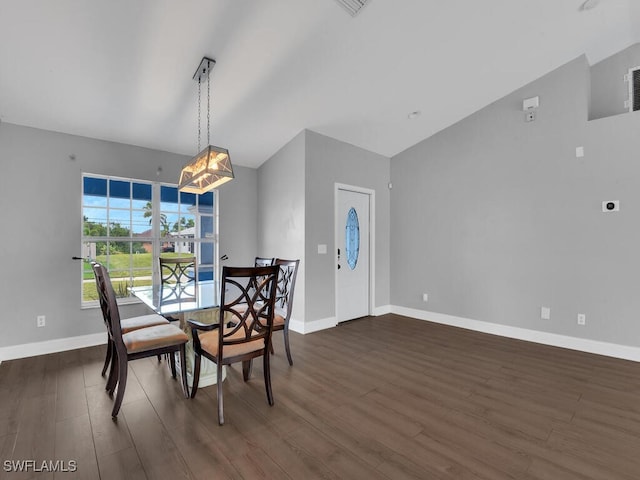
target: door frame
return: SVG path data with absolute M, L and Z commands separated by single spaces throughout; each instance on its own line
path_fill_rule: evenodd
M 342 229 L 343 222 L 338 218 L 339 214 L 339 190 L 355 192 L 368 195 L 369 199 L 369 296 L 368 315 L 373 315 L 375 308 L 375 225 L 375 190 L 357 186 L 339 183 L 334 183 L 334 245 L 332 262 L 334 266 L 334 312 L 337 324 L 338 322 L 338 296 L 339 292 L 338 281 L 337 256 L 337 249 L 340 241 L 339 236 Z

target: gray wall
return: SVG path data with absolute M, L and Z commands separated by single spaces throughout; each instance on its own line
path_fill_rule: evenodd
M 7 124 L 0 122 L 0 221 L 3 226 L 5 240 L 0 251 L 0 263 L 5 278 L 0 294 L 4 314 L 0 318 L 0 347 L 103 332 L 104 328 L 98 309 L 80 309 L 80 263 L 70 259 L 80 254 L 81 216 L 81 173 L 86 172 L 176 183 L 181 166 L 189 159 L 183 156 L 142 148 Z M 237 167 L 235 171 L 237 179 L 221 188 L 220 207 L 221 251 L 228 254 L 231 259 L 245 262 L 254 255 L 257 245 L 256 212 L 256 170 Z M 144 308 L 139 306 L 124 306 L 121 313 L 126 316 L 144 313 Z M 47 315 L 46 328 L 36 328 L 36 315 Z M 157 168 L 162 166 L 162 172 L 157 176 Z
M 234 266 L 249 266 L 254 264 L 255 253 L 258 249 L 258 235 L 257 231 L 258 215 L 256 207 L 258 201 L 257 184 L 258 175 L 256 169 L 233 165 L 235 179 L 219 188 L 219 228 L 220 236 L 219 240 L 220 256 L 227 254 L 229 260 L 221 261 L 221 265 Z M 232 161 L 233 163 L 233 152 L 230 152 Z
M 373 189 L 376 193 L 376 249 L 374 253 L 376 265 L 375 303 L 376 307 L 389 305 L 390 239 L 390 196 L 388 186 L 390 175 L 390 162 L 388 158 L 311 131 L 306 131 L 306 179 L 305 210 L 306 290 L 308 294 L 306 300 L 306 322 L 335 317 L 335 270 L 336 266 L 334 228 L 334 184 L 339 183 Z M 317 244 L 325 244 L 329 247 L 326 255 L 317 253 Z
M 630 114 L 587 122 L 589 67 L 583 56 L 394 157 L 391 162 L 391 304 L 500 324 L 633 346 L 640 345 L 638 278 L 640 234 L 638 215 L 640 196 L 637 181 L 640 171 L 637 154 L 640 143 L 640 115 Z M 539 94 L 540 104 L 535 122 L 525 124 L 521 100 Z M 621 200 L 621 212 L 601 213 L 603 200 Z M 540 320 L 540 306 L 551 307 L 551 320 Z M 586 326 L 577 326 L 577 313 L 586 313 Z M 580 145 L 585 147 L 585 158 L 576 158 L 575 149 Z M 429 303 L 422 303 L 422 292 L 429 293 Z
M 302 260 L 296 291 L 294 314 L 296 320 L 307 322 L 335 318 L 335 290 L 334 187 L 335 183 L 342 183 L 376 190 L 376 306 L 387 306 L 389 302 L 390 197 L 388 188 L 390 159 L 308 130 L 300 133 L 259 168 L 258 192 L 259 232 L 259 253 L 264 256 L 279 256 L 287 252 Z M 317 254 L 318 244 L 327 244 L 328 254 Z
M 255 252 L 259 256 L 301 260 L 296 282 L 292 318 L 298 321 L 304 321 L 305 303 L 305 268 L 306 264 L 304 243 L 305 236 L 305 135 L 302 131 L 296 137 L 283 147 L 258 169 L 258 199 L 257 203 L 258 247 Z
M 628 108 L 625 108 L 624 103 L 629 97 L 628 92 L 629 84 L 623 81 L 630 68 L 640 66 L 640 44 L 635 44 L 622 51 L 595 64 L 591 68 L 591 107 L 589 118 L 596 119 L 619 114 L 628 113 Z

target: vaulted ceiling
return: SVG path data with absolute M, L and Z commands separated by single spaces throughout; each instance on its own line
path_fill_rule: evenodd
M 230 149 L 233 163 L 256 168 L 299 132 L 306 128 L 390 157 L 584 53 L 592 64 L 640 40 L 640 2 L 636 0 L 590 0 L 590 9 L 581 8 L 585 0 L 372 0 L 353 18 L 334 0 L 0 0 L 0 121 L 191 155 L 197 151 L 197 83 L 191 78 L 203 55 L 217 60 L 211 79 L 211 143 Z M 407 118 L 414 111 L 422 112 L 415 119 Z

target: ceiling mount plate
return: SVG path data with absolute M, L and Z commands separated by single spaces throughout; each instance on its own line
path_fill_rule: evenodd
M 193 76 L 193 80 L 202 82 L 207 79 L 216 62 L 214 60 L 207 57 L 203 57 L 201 62 Z

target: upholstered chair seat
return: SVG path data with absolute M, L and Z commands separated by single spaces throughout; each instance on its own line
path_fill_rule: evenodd
M 222 269 L 221 292 L 221 302 L 217 312 L 218 321 L 210 325 L 191 319 L 186 320 L 192 331 L 194 355 L 193 385 L 191 392 L 192 398 L 196 396 L 200 375 L 202 356 L 216 364 L 216 377 L 221 380 L 223 366 L 241 362 L 243 367 L 243 379 L 248 382 L 252 359 L 263 356 L 263 371 L 268 403 L 274 405 L 271 384 L 269 354 L 273 324 L 277 282 L 279 267 L 275 266 L 255 267 L 226 267 Z M 223 382 L 219 380 L 217 386 L 218 423 L 224 425 L 223 404 Z

